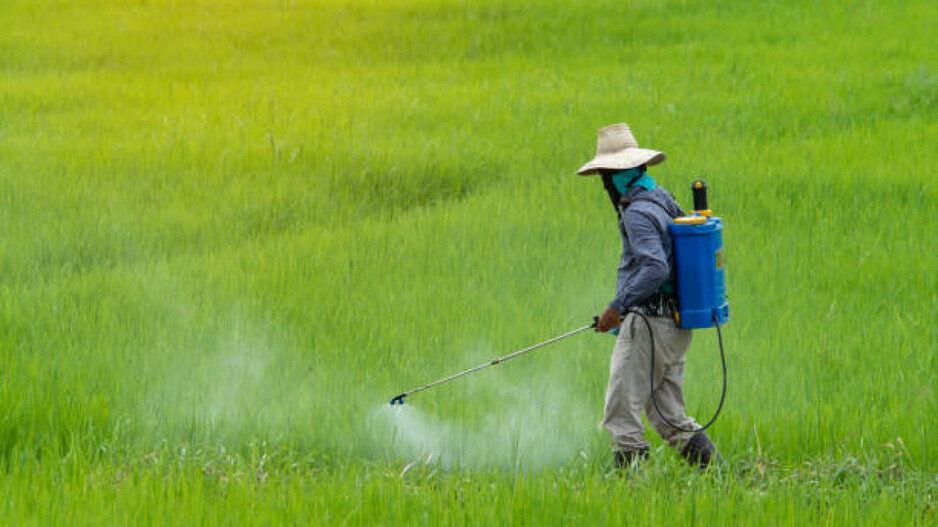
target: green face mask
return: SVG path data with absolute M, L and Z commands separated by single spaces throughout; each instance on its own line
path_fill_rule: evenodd
M 620 194 L 625 194 L 631 186 L 639 186 L 648 190 L 653 190 L 656 186 L 654 181 L 641 167 L 628 169 L 611 176 L 613 183 Z

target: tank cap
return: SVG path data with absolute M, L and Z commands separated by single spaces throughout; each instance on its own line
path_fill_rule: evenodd
M 690 216 L 686 216 L 678 217 L 674 219 L 674 223 L 680 225 L 697 225 L 706 223 L 707 219 L 705 216 L 699 215 L 692 215 Z

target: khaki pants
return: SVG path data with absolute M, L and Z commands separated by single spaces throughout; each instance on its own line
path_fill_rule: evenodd
M 641 416 L 643 410 L 649 422 L 663 439 L 672 447 L 680 451 L 693 434 L 677 431 L 662 420 L 653 406 L 650 389 L 650 343 L 648 330 L 642 318 L 629 312 L 622 322 L 611 361 L 610 376 L 606 396 L 603 425 L 613 435 L 613 451 L 633 451 L 649 448 L 644 436 L 644 427 Z M 655 355 L 654 383 L 656 400 L 661 413 L 672 423 L 686 429 L 700 428 L 694 419 L 686 415 L 682 388 L 685 357 L 692 335 L 692 331 L 678 328 L 672 319 L 665 317 L 647 317 L 654 333 Z

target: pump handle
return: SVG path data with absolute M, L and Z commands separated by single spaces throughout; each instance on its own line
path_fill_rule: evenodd
M 693 195 L 694 209 L 696 211 L 704 211 L 708 210 L 707 199 L 707 185 L 705 181 L 701 179 L 698 179 L 693 182 L 691 187 Z

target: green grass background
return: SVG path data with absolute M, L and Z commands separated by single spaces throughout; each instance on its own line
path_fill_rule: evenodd
M 802 524 L 926 524 L 934 521 L 937 451 L 934 437 L 937 276 L 938 49 L 931 31 L 938 9 L 933 2 L 535 1 L 5 1 L 0 9 L 0 523 L 609 523 L 622 520 Z M 732 318 L 724 333 L 730 378 L 727 406 L 711 433 L 727 462 L 704 476 L 686 467 L 654 437 L 654 458 L 638 475 L 612 475 L 605 431 L 598 429 L 612 339 L 588 334 L 410 399 L 403 413 L 383 407 L 396 393 L 583 325 L 611 299 L 619 247 L 613 216 L 599 182 L 572 175 L 594 153 L 596 128 L 622 120 L 631 123 L 639 141 L 670 156 L 652 174 L 687 206 L 691 178 L 708 179 L 712 206 L 723 219 Z M 719 370 L 715 334 L 701 331 L 689 356 L 686 391 L 691 413 L 707 418 L 718 402 Z

